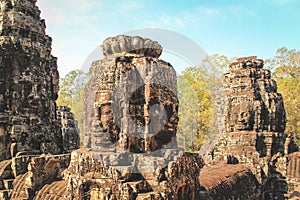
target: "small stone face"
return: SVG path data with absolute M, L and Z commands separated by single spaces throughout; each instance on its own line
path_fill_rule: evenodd
M 233 130 L 239 131 L 244 130 L 249 130 L 253 129 L 253 118 L 251 110 L 249 109 L 249 105 L 245 104 L 238 104 L 233 106 L 232 107 L 232 113 L 230 117 L 230 129 Z
M 100 123 L 103 129 L 103 131 L 108 131 L 109 127 L 109 123 L 112 122 L 113 118 L 112 108 L 110 104 L 105 104 L 107 105 L 103 105 L 99 108 L 100 110 L 99 114 L 100 116 Z

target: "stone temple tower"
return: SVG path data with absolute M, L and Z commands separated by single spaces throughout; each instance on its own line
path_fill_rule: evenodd
M 36 0 L 0 0 L 0 161 L 17 155 L 28 154 L 53 153 L 60 153 L 62 141 L 61 132 L 56 119 L 56 101 L 58 92 L 59 76 L 57 69 L 57 59 L 51 55 L 51 38 L 45 34 L 45 21 L 40 18 L 40 11 L 36 5 Z
M 266 199 L 275 199 L 282 198 L 284 193 L 286 193 L 286 183 L 284 178 L 280 173 L 276 171 L 277 160 L 287 152 L 285 142 L 287 136 L 285 132 L 286 120 L 286 114 L 281 94 L 277 92 L 277 88 L 276 81 L 271 78 L 271 72 L 267 69 L 263 69 L 264 61 L 254 56 L 250 57 L 238 58 L 237 61 L 229 65 L 229 72 L 225 74 L 225 83 L 224 87 L 225 97 L 225 132 L 221 137 L 217 146 L 215 149 L 213 159 L 217 162 L 224 162 L 223 158 L 229 164 L 243 164 L 250 168 L 252 172 L 263 187 L 262 196 Z

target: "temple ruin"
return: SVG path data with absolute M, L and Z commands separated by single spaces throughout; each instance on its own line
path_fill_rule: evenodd
M 31 199 L 38 200 L 48 199 L 93 200 L 147 200 L 247 199 L 251 200 L 286 199 L 296 199 L 300 197 L 299 189 L 300 177 L 300 153 L 293 141 L 293 135 L 285 133 L 286 115 L 282 96 L 278 93 L 276 83 L 271 77 L 271 72 L 263 68 L 264 62 L 254 56 L 240 58 L 229 66 L 229 72 L 225 74 L 223 97 L 216 102 L 224 112 L 218 113 L 218 123 L 222 124 L 220 139 L 213 150 L 207 155 L 187 152 L 178 147 L 176 140 L 179 101 L 177 97 L 177 86 L 176 73 L 171 64 L 160 59 L 163 48 L 158 42 L 136 36 L 119 36 L 108 38 L 102 44 L 104 59 L 93 62 L 90 71 L 90 79 L 86 86 L 84 98 L 85 148 L 79 149 L 79 135 L 76 120 L 68 107 L 57 107 L 55 102 L 58 94 L 59 76 L 57 69 L 56 58 L 51 55 L 51 38 L 45 34 L 45 21 L 40 18 L 40 13 L 35 0 L 0 0 L 0 195 L 0 199 L 9 200 Z
M 59 75 L 57 69 L 57 59 L 51 55 L 51 45 L 52 39 L 44 33 L 46 26 L 44 20 L 40 18 L 40 11 L 36 5 L 36 1 L 20 0 L 1 0 L 0 3 L 0 199 L 31 198 L 35 191 L 39 189 L 40 185 L 52 180 L 62 170 L 64 165 L 68 165 L 70 155 L 63 154 L 79 147 L 79 142 L 68 145 L 64 141 L 74 141 L 74 139 L 64 139 L 65 136 L 78 134 L 78 130 L 73 130 L 71 135 L 69 125 L 66 125 L 64 120 L 58 119 L 58 110 L 56 104 L 56 100 L 58 96 L 59 84 Z M 68 127 L 69 132 L 62 134 L 64 124 Z M 46 154 L 61 155 L 47 157 Z M 44 166 L 44 172 L 39 171 Z M 51 163 L 55 164 L 50 167 Z
M 85 196 L 92 199 L 175 199 L 180 196 L 191 199 L 196 199 L 200 189 L 197 175 L 203 165 L 203 161 L 197 154 L 187 153 L 177 147 L 176 140 L 176 129 L 178 121 L 178 106 L 176 78 L 176 72 L 170 64 L 158 59 L 163 49 L 157 42 L 138 37 L 120 36 L 106 39 L 102 44 L 104 59 L 94 62 L 90 70 L 90 79 L 86 87 L 86 106 L 85 111 L 86 127 L 86 150 L 78 150 L 72 153 L 71 163 L 68 169 L 69 175 L 66 183 L 68 192 L 68 198 L 81 199 Z
M 0 114 L 1 146 L 0 145 L 1 153 L 0 159 L 3 160 L 22 154 L 32 154 L 51 153 L 55 154 L 62 153 L 62 138 L 58 122 L 56 118 L 56 102 L 58 90 L 59 77 L 57 69 L 56 58 L 51 55 L 51 38 L 45 34 L 45 21 L 40 19 L 40 12 L 34 1 L 12 1 L 0 0 L 1 11 L 0 16 L 1 20 L 0 25 L 0 49 L 1 55 L 0 66 Z

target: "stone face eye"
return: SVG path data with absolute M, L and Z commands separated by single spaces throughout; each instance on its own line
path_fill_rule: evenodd
M 104 112 L 104 115 L 110 115 L 112 113 L 110 112 L 112 111 L 108 110 Z
M 109 105 L 105 105 L 100 107 L 101 111 L 101 114 L 105 115 L 106 114 L 110 112 L 111 110 L 111 106 Z

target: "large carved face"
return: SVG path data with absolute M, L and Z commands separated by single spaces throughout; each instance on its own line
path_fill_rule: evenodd
M 115 72 L 115 79 L 114 89 L 110 92 L 98 90 L 96 98 L 97 115 L 101 129 L 111 141 L 123 149 L 133 152 L 150 152 L 156 150 L 169 143 L 175 138 L 178 121 L 178 100 L 173 88 L 176 88 L 173 83 L 176 83 L 176 74 L 174 79 L 169 66 L 154 66 L 157 67 L 166 67 L 167 71 L 162 70 L 156 75 L 165 77 L 156 77 L 158 80 L 151 83 L 154 79 L 153 75 L 147 75 L 146 73 L 151 63 L 146 59 L 140 59 L 136 62 L 142 65 L 138 68 L 134 69 L 124 70 L 124 66 L 129 67 L 128 63 L 135 62 L 128 59 L 124 59 L 115 64 L 122 72 L 119 78 Z M 168 82 L 160 84 L 160 82 L 165 81 L 166 77 L 172 75 L 172 88 L 168 87 Z
M 253 118 L 251 110 L 248 104 L 238 104 L 233 106 L 230 112 L 231 112 L 229 119 L 229 123 L 230 129 L 231 132 L 245 130 L 252 130 L 253 128 Z

